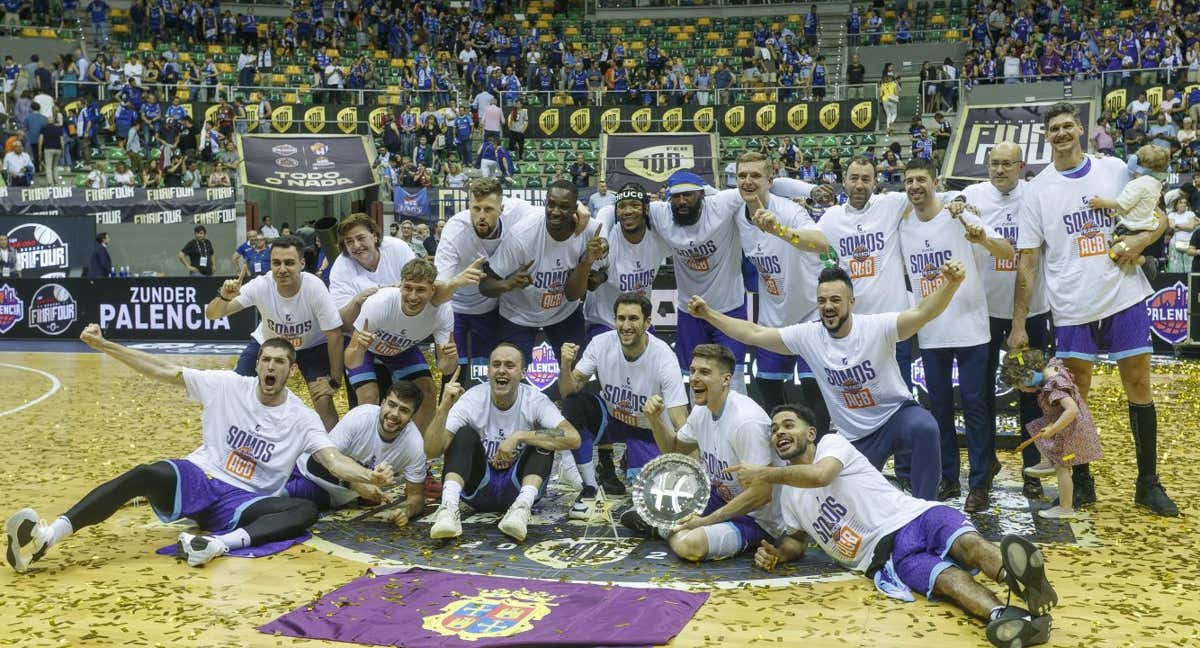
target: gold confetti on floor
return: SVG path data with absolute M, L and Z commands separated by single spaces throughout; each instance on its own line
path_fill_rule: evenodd
M 159 524 L 146 505 L 125 507 L 107 522 L 85 530 L 56 547 L 25 576 L 1 569 L 0 646 L 346 646 L 260 634 L 256 627 L 360 575 L 366 565 L 301 547 L 264 559 L 223 559 L 197 570 L 152 552 L 174 541 L 178 529 Z M 1109 370 L 1099 369 L 1090 403 L 1104 442 L 1105 460 L 1093 467 L 1100 501 L 1089 513 L 1097 546 L 1045 546 L 1049 573 L 1060 595 L 1051 645 L 1097 648 L 1132 646 L 1200 646 L 1200 568 L 1195 567 L 1200 534 L 1195 505 L 1200 495 L 1200 363 L 1156 367 L 1155 391 L 1160 423 L 1160 471 L 1169 493 L 1189 516 L 1170 520 L 1151 517 L 1132 505 L 1135 465 L 1125 406 L 1117 378 Z M 187 455 L 199 442 L 199 407 L 185 398 L 181 389 L 144 380 L 112 360 L 91 354 L 0 354 L 0 361 L 49 371 L 62 381 L 62 390 L 41 403 L 2 418 L 0 489 L 8 514 L 22 506 L 32 506 L 48 519 L 60 514 L 91 488 L 140 462 Z M 899 603 L 877 594 L 866 578 L 788 587 L 717 590 L 672 646 L 784 645 L 880 647 L 984 646 L 982 626 L 946 603 Z M 49 379 L 0 366 L 0 413 L 33 400 L 50 389 Z M 178 356 L 179 364 L 203 368 L 231 367 L 230 358 Z M 1019 479 L 1017 456 L 1002 452 L 1006 479 Z

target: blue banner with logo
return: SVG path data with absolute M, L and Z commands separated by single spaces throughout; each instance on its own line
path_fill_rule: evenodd
M 397 186 L 394 190 L 393 200 L 395 208 L 395 215 L 397 220 L 414 220 L 431 221 L 430 205 L 428 189 L 411 190 Z

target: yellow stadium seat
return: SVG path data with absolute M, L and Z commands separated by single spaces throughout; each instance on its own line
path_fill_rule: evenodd
M 288 75 L 299 75 L 303 73 L 301 69 L 298 65 L 292 64 L 285 67 L 284 72 Z
M 732 55 L 732 52 L 730 48 L 726 48 L 722 47 L 723 48 L 717 48 L 715 52 L 715 56 L 720 57 L 727 57 Z
M 580 34 L 579 29 L 575 26 L 570 26 L 565 29 L 564 34 L 568 36 L 576 36 Z
M 641 41 L 634 41 L 629 44 L 632 51 L 637 52 L 643 51 L 646 47 L 645 42 Z
M 946 31 L 946 39 L 952 41 L 957 41 L 962 37 L 959 31 L 954 29 Z
M 881 37 L 881 44 L 894 44 L 896 41 L 895 35 L 892 33 L 884 33 Z
M 698 19 L 696 24 L 700 26 L 710 26 L 712 23 L 710 17 L 705 16 Z
M 930 25 L 945 25 L 947 21 L 945 16 L 941 14 L 934 14 L 930 19 Z
M 641 28 L 646 28 L 653 27 L 653 21 L 649 19 L 641 19 L 637 22 L 637 26 Z
M 683 25 L 683 32 L 691 34 L 696 32 L 696 26 L 691 24 Z
M 556 94 L 551 99 L 551 106 L 564 106 L 564 96 Z
M 1134 16 L 1134 10 L 1130 9 L 1125 9 L 1119 12 L 1118 16 L 1120 20 L 1131 20 Z
M 299 95 L 295 93 L 289 93 L 284 95 L 284 103 L 293 103 L 291 104 L 299 103 Z
M 387 85 L 386 88 L 386 92 L 390 94 L 399 94 L 402 88 L 398 85 Z
M 554 35 L 547 33 L 542 33 L 539 37 L 539 42 L 544 44 L 548 43 L 552 43 L 554 39 Z
M 389 101 L 390 97 L 385 94 L 376 94 L 375 96 L 377 105 L 386 105 Z
M 770 28 L 772 32 L 777 32 L 781 30 L 783 25 L 779 22 L 773 22 L 775 23 L 771 23 Z
M 609 35 L 622 35 L 623 31 L 622 27 L 618 26 L 613 26 L 609 28 Z
M 287 79 L 286 75 L 282 74 L 273 74 L 271 77 L 271 82 L 276 85 L 282 85 L 286 83 Z
M 120 18 L 128 15 L 126 10 L 116 7 L 112 7 L 109 12 L 110 16 L 110 19 Z
M 722 34 L 718 32 L 708 32 L 706 35 L 706 40 L 711 41 L 718 41 L 722 40 Z
M 35 38 L 39 37 L 39 29 L 32 27 L 24 27 L 20 33 L 22 37 Z
M 207 45 L 206 52 L 209 54 L 219 54 L 223 53 L 222 46 L 214 44 Z
M 768 100 L 768 95 L 764 92 L 757 91 L 752 95 L 751 102 L 754 103 L 766 103 Z
M 193 58 L 190 52 L 183 51 L 179 53 L 179 57 L 181 62 L 189 63 L 192 62 Z
M 790 23 L 799 23 L 803 21 L 803 17 L 801 15 L 794 14 L 792 15 L 788 15 L 785 19 Z
M 736 46 L 740 48 L 744 48 L 749 46 L 750 40 L 747 38 L 739 38 L 736 42 Z
M 40 34 L 42 38 L 57 38 L 58 36 L 57 32 L 53 29 L 47 28 L 43 28 Z
M 546 30 L 551 28 L 551 21 L 542 19 L 537 21 L 536 25 L 539 30 Z
M 340 58 L 340 51 L 337 49 L 328 49 L 326 52 L 327 55 L 332 58 Z
M 186 101 L 190 100 L 190 91 L 185 88 L 181 87 L 176 90 L 175 96 L 182 101 Z
M 390 67 L 398 69 L 405 67 L 406 62 L 402 59 L 390 59 Z
M 667 28 L 667 34 L 676 34 L 681 33 L 681 28 L 677 25 L 672 25 Z
M 235 71 L 233 65 L 228 63 L 220 63 L 216 66 L 219 73 L 232 73 Z
M 675 35 L 675 41 L 689 41 L 693 38 L 692 34 L 682 32 Z
M 374 58 L 377 60 L 383 60 L 389 58 L 388 51 L 380 49 L 374 51 Z
M 747 30 L 744 30 L 737 32 L 736 37 L 739 39 L 748 39 L 753 37 L 752 32 Z
M 128 24 L 120 23 L 113 26 L 113 32 L 117 34 L 126 34 L 130 33 L 130 29 Z

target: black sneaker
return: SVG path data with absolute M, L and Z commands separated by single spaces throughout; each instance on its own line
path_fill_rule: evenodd
M 1034 544 L 1021 536 L 1007 535 L 1001 539 L 1000 547 L 1002 558 L 1004 580 L 1011 593 L 1021 597 L 1026 603 L 1030 611 L 1038 616 L 1046 615 L 1059 601 L 1056 593 L 1046 577 L 1044 557 Z
M 1023 476 L 1023 483 L 1022 494 L 1029 499 L 1040 499 L 1044 498 L 1044 489 L 1040 479 L 1027 476 Z
M 937 495 L 937 500 L 943 502 L 961 497 L 961 487 L 959 483 L 942 480 L 939 484 Z
M 1145 477 L 1139 478 L 1136 488 L 1134 501 L 1137 506 L 1147 509 L 1156 515 L 1170 517 L 1179 516 L 1178 506 L 1169 498 L 1155 474 Z
M 619 512 L 618 519 L 621 525 L 631 530 L 641 534 L 650 535 L 654 533 L 654 528 L 643 519 L 637 512 L 634 506 L 629 505 Z
M 605 495 L 610 498 L 618 498 L 623 497 L 626 493 L 626 487 L 621 481 L 617 475 L 615 466 L 611 463 L 611 455 L 607 460 L 603 459 L 597 462 L 597 478 L 599 483 L 603 488 Z
M 1033 616 L 1025 609 L 1014 606 L 1006 606 L 996 618 L 988 622 L 986 629 L 986 635 L 990 643 L 997 648 L 1013 648 L 1043 644 L 1047 642 L 1049 638 L 1052 619 L 1050 615 Z
M 578 520 L 585 520 L 589 519 L 592 513 L 594 504 L 597 494 L 597 488 L 592 486 L 584 486 L 580 492 L 569 513 L 569 519 Z

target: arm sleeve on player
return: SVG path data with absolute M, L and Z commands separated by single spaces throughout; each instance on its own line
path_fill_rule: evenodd
M 261 299 L 262 293 L 262 288 L 265 284 L 267 280 L 265 274 L 249 281 L 240 288 L 240 292 L 232 301 L 243 308 L 256 307 Z
M 579 355 L 573 370 L 581 374 L 590 378 L 597 370 L 598 352 L 597 348 L 598 346 L 595 342 L 596 337 L 591 340 Z
M 810 183 L 795 179 L 789 178 L 776 178 L 772 181 L 770 192 L 778 196 L 786 198 L 810 198 L 812 190 L 817 186 Z
M 341 316 L 328 289 L 316 276 L 306 273 L 304 287 L 310 294 L 311 303 L 315 311 L 315 318 L 321 330 L 326 331 L 338 329 L 342 326 Z M 308 281 L 309 276 L 316 281 Z
M 538 427 L 543 428 L 555 428 L 565 420 L 561 412 L 547 396 L 540 392 L 534 391 L 531 404 L 534 415 L 529 419 L 535 422 Z
M 1037 199 L 1032 191 L 1033 187 L 1027 187 L 1018 214 L 1018 226 L 1017 249 L 1037 249 L 1042 247 L 1044 238 L 1040 216 L 1037 206 Z
M 447 344 L 450 340 L 453 333 L 454 323 L 454 315 L 450 301 L 438 306 L 438 315 L 436 325 L 433 334 L 434 341 L 438 344 Z

